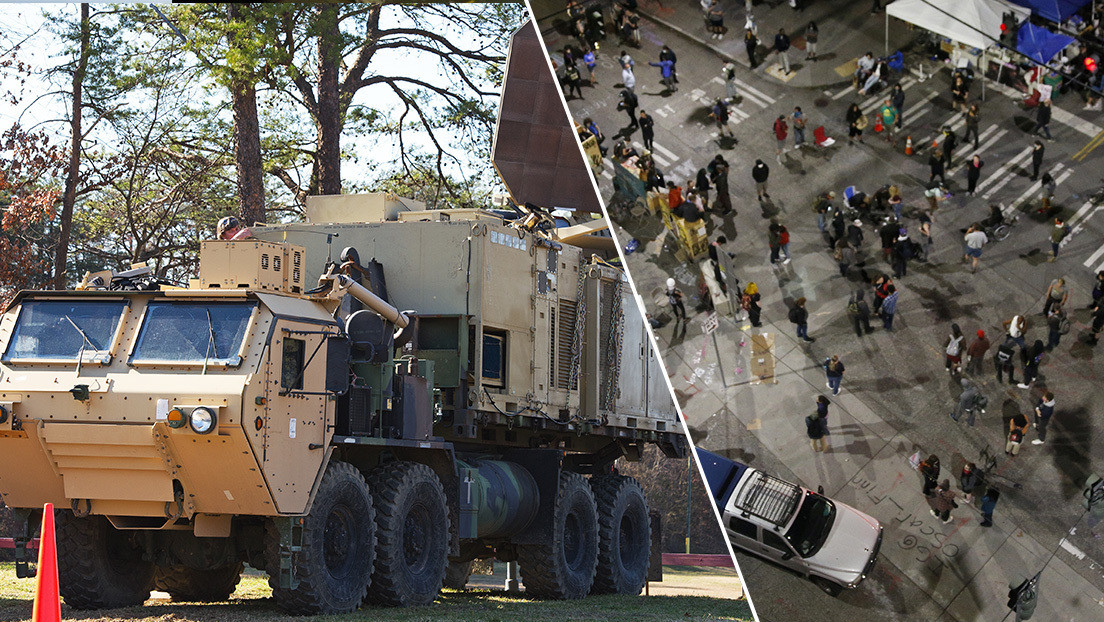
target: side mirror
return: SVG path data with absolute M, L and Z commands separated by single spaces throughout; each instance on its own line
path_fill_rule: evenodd
M 788 551 L 782 554 L 781 559 L 783 560 L 787 560 L 791 559 L 794 555 L 794 553 L 790 551 Z

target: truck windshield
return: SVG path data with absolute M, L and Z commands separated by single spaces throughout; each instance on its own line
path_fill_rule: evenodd
M 145 317 L 132 360 L 144 362 L 199 363 L 237 365 L 240 361 L 239 354 L 255 303 L 207 303 L 151 302 L 147 307 Z
M 785 537 L 803 558 L 808 558 L 816 554 L 824 544 L 832 527 L 836 513 L 834 505 L 829 499 L 812 492 L 807 492 L 800 509 Z
M 125 302 L 117 301 L 104 302 L 92 301 L 37 301 L 31 300 L 22 302 L 17 323 L 4 355 L 4 360 L 77 360 L 79 356 L 84 362 L 106 362 L 110 360 L 110 353 L 119 323 L 126 306 Z

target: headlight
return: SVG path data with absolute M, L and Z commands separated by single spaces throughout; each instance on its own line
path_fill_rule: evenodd
M 199 407 L 192 410 L 189 420 L 190 426 L 195 433 L 204 434 L 211 432 L 216 427 L 217 419 L 215 412 L 208 408 L 204 407 Z

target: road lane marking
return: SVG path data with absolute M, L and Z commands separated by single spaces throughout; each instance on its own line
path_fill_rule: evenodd
M 676 161 L 680 158 L 676 154 L 665 148 L 658 143 L 653 143 L 655 150 L 671 161 Z
M 1019 205 L 1027 201 L 1029 196 L 1037 192 L 1041 189 L 1042 184 L 1041 180 L 1037 180 L 1030 185 L 1021 195 L 1011 202 L 1005 211 L 1006 216 L 1014 210 L 1014 206 Z M 1049 171 L 1053 176 L 1057 175 L 1055 178 L 1056 186 L 1063 181 L 1072 173 L 1072 169 L 1066 170 L 1064 174 L 1058 175 L 1064 168 L 1064 164 L 1059 163 Z
M 1008 132 L 1008 130 L 1001 130 L 990 136 L 992 130 L 997 129 L 997 125 L 989 126 L 986 131 L 981 133 L 981 137 L 980 146 L 972 151 L 969 158 L 962 158 L 959 164 L 949 168 L 947 171 L 948 174 L 959 170 L 971 158 L 973 154 L 981 154 L 1003 138 Z
M 1083 161 L 1086 156 L 1094 150 L 1101 144 L 1104 143 L 1104 131 L 1102 131 L 1092 139 L 1079 151 L 1071 157 L 1072 160 Z
M 845 96 L 849 93 L 855 91 L 855 87 L 853 83 L 842 90 L 838 93 L 832 96 L 832 100 L 838 100 Z
M 776 103 L 776 100 L 748 84 L 737 78 L 733 78 L 737 84 L 742 86 L 745 90 L 753 93 L 770 104 Z M 769 107 L 764 105 L 761 107 Z
M 1088 267 L 1099 259 L 1104 253 L 1104 246 L 1102 246 L 1082 264 L 1086 267 Z M 1097 266 L 1094 272 L 1097 272 L 1104 269 L 1104 264 L 1100 265 L 1102 266 Z
M 1033 147 L 1029 146 L 1003 165 L 985 181 L 996 182 L 985 191 L 983 198 L 988 199 L 997 191 L 1013 179 L 1013 175 L 1008 174 L 1012 167 L 1017 165 L 1030 156 Z M 978 191 L 980 191 L 981 185 L 979 185 Z

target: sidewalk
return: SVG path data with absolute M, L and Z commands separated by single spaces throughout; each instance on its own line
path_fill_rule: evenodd
M 760 64 L 754 71 L 767 79 L 797 87 L 824 87 L 848 83 L 854 70 L 854 61 L 868 50 L 879 56 L 885 55 L 885 13 L 870 14 L 870 2 L 859 1 L 850 3 L 842 10 L 816 2 L 803 11 L 793 11 L 785 1 L 773 3 L 759 2 L 753 11 L 761 44 L 757 54 Z M 722 40 L 712 39 L 706 30 L 699 4 L 691 0 L 680 0 L 668 6 L 661 5 L 657 0 L 646 0 L 640 3 L 640 12 L 642 16 L 677 32 L 687 39 L 714 50 L 718 55 L 749 68 L 744 42 L 746 15 L 743 3 L 733 0 L 724 1 L 726 34 Z M 771 47 L 779 28 L 785 28 L 793 43 L 789 55 L 792 73 L 784 80 L 779 78 L 781 64 L 776 53 L 763 56 Z M 816 21 L 819 30 L 818 61 L 805 61 L 805 29 L 810 21 Z M 891 18 L 889 31 L 890 53 L 911 37 L 906 24 Z

